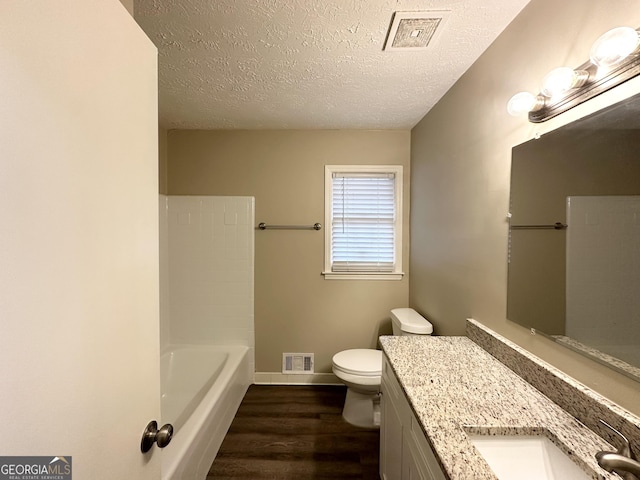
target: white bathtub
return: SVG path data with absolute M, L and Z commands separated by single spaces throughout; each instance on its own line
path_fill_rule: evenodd
M 250 369 L 249 348 L 242 346 L 170 346 L 161 356 L 161 425 L 171 423 L 174 427 L 174 435 L 169 445 L 162 450 L 162 480 L 204 480 L 248 387 L 252 382 L 252 373 Z

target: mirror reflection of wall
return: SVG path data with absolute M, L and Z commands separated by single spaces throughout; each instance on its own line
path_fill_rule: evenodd
M 575 197 L 574 208 L 581 202 L 576 197 L 603 197 L 640 195 L 640 94 L 627 100 L 551 132 L 539 138 L 514 147 L 512 152 L 511 207 L 507 319 L 556 337 L 569 344 L 577 340 L 584 349 L 599 349 L 640 368 L 640 359 L 622 351 L 640 352 L 640 322 L 637 318 L 619 320 L 630 311 L 638 312 L 640 265 L 634 263 L 631 258 L 640 258 L 639 252 L 622 253 L 621 240 L 613 240 L 588 247 L 593 266 L 572 255 L 571 272 L 567 267 L 567 241 L 573 233 L 573 240 L 578 238 L 567 215 L 567 197 Z M 615 251 L 620 265 L 632 265 L 626 273 L 621 268 L 613 266 L 612 259 L 597 259 L 597 252 Z M 640 227 L 640 210 L 630 205 L 625 220 Z M 556 222 L 569 225 L 567 229 L 525 227 L 553 226 Z M 587 284 L 598 296 L 577 292 Z M 587 296 L 600 305 L 590 309 L 583 299 Z M 609 264 L 609 278 L 604 278 L 604 270 L 593 265 Z M 617 320 L 612 317 L 613 304 L 621 313 Z M 568 314 L 572 322 L 567 323 Z

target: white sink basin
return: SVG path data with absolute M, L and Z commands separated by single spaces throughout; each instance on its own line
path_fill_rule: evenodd
M 469 437 L 474 445 L 500 480 L 587 480 L 592 478 L 563 453 L 559 448 L 543 435 L 502 435 L 496 436 L 471 434 Z

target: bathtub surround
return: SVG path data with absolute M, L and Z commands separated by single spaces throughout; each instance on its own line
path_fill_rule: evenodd
M 175 433 L 170 448 L 162 452 L 162 478 L 168 480 L 204 478 L 248 387 L 254 380 L 253 270 L 254 260 L 254 201 L 253 197 L 173 196 L 160 195 L 160 259 L 162 375 L 162 423 L 174 423 Z
M 635 453 L 640 451 L 640 419 L 611 401 L 565 374 L 560 370 L 550 365 L 473 319 L 467 319 L 467 336 L 489 353 L 570 414 L 613 445 L 617 445 L 617 441 L 609 430 L 600 424 L 598 420 L 603 420 L 613 426 L 628 438 Z
M 163 334 L 162 345 L 196 344 L 245 346 L 254 349 L 253 299 L 254 201 L 252 197 L 180 196 L 161 196 L 160 201 L 164 208 L 166 226 L 163 265 L 164 290 Z

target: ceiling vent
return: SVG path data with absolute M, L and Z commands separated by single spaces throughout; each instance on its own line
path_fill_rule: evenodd
M 384 50 L 390 51 L 405 50 L 426 50 L 438 35 L 450 11 L 422 11 L 420 12 L 395 12 L 392 21 Z

